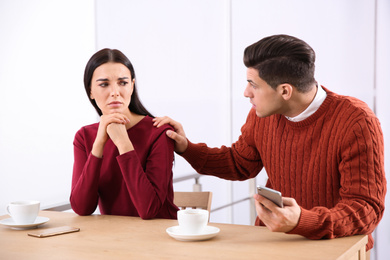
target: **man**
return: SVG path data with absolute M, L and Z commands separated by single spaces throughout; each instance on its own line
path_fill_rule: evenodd
M 292 234 L 299 234 L 310 239 L 332 238 L 361 234 L 370 235 L 366 250 L 373 248 L 373 239 L 371 234 L 383 216 L 386 190 L 386 182 L 384 170 L 384 152 L 383 137 L 379 121 L 365 103 L 354 98 L 338 95 L 319 85 L 314 78 L 315 62 L 315 54 L 312 48 L 302 40 L 286 35 L 274 35 L 263 39 L 247 47 L 244 53 L 244 62 L 247 68 L 247 85 L 243 95 L 249 98 L 253 106 L 242 129 L 242 133 L 238 140 L 230 147 L 210 148 L 203 144 L 193 144 L 186 138 L 182 125 L 167 117 L 155 118 L 156 127 L 169 123 L 176 129 L 167 133 L 175 142 L 175 151 L 185 158 L 199 173 L 231 180 L 243 180 L 255 177 L 264 166 L 268 175 L 267 187 L 281 191 L 285 207 L 280 208 L 262 196 L 254 194 L 257 214 L 256 225 L 266 225 L 270 230 Z

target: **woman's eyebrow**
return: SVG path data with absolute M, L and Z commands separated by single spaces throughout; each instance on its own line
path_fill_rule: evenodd
M 100 79 L 95 80 L 97 81 L 108 81 L 108 79 L 107 78 L 104 78 Z
M 102 79 L 98 79 L 95 81 L 110 81 L 106 78 L 100 78 Z M 129 77 L 122 77 L 118 78 L 118 80 L 122 80 L 129 79 Z

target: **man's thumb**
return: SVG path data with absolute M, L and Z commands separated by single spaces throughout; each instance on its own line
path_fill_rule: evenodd
M 175 140 L 174 135 L 175 137 L 175 135 L 174 131 L 170 130 L 166 130 L 168 131 L 166 133 L 169 138 L 170 136 L 170 138 Z

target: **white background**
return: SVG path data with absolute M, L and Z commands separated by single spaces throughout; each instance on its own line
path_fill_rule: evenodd
M 83 86 L 83 73 L 86 62 L 95 51 L 107 47 L 120 49 L 129 57 L 135 68 L 140 96 L 145 106 L 156 116 L 168 115 L 184 125 L 188 138 L 194 142 L 204 142 L 211 146 L 229 145 L 236 140 L 251 105 L 243 96 L 246 79 L 242 56 L 245 47 L 266 36 L 279 33 L 290 34 L 303 39 L 313 47 L 317 54 L 316 79 L 327 88 L 337 93 L 354 96 L 366 102 L 377 113 L 385 136 L 386 160 L 389 153 L 390 122 L 388 118 L 390 91 L 388 87 L 390 62 L 390 1 L 384 0 L 276 0 L 272 1 L 260 0 L 147 0 L 143 1 L 129 0 L 40 1 L 36 0 L 0 0 L 0 181 L 0 215 L 5 214 L 5 207 L 9 201 L 23 199 L 38 199 L 45 206 L 69 200 L 73 159 L 73 136 L 79 128 L 98 119 L 86 96 Z M 249 182 L 230 182 L 211 177 L 200 177 L 203 189 L 213 191 L 213 209 L 249 196 Z M 250 224 L 250 204 L 248 200 L 231 207 L 215 211 L 211 215 L 211 222 Z M 384 260 L 386 250 L 390 245 L 390 215 L 385 211 L 385 216 L 376 232 L 376 251 L 373 257 Z M 193 173 L 192 169 L 181 157 L 177 156 L 173 175 L 179 177 Z M 175 184 L 175 190 L 191 190 L 193 180 Z M 263 172 L 256 178 L 258 183 L 264 183 L 267 174 Z M 386 162 L 387 173 L 389 177 L 389 168 Z

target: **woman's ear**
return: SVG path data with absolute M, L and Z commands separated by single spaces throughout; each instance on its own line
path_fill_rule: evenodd
M 135 78 L 134 78 L 131 83 L 131 95 L 133 93 L 134 89 L 135 82 Z
M 94 98 L 91 92 L 90 94 L 90 99 L 93 100 Z

